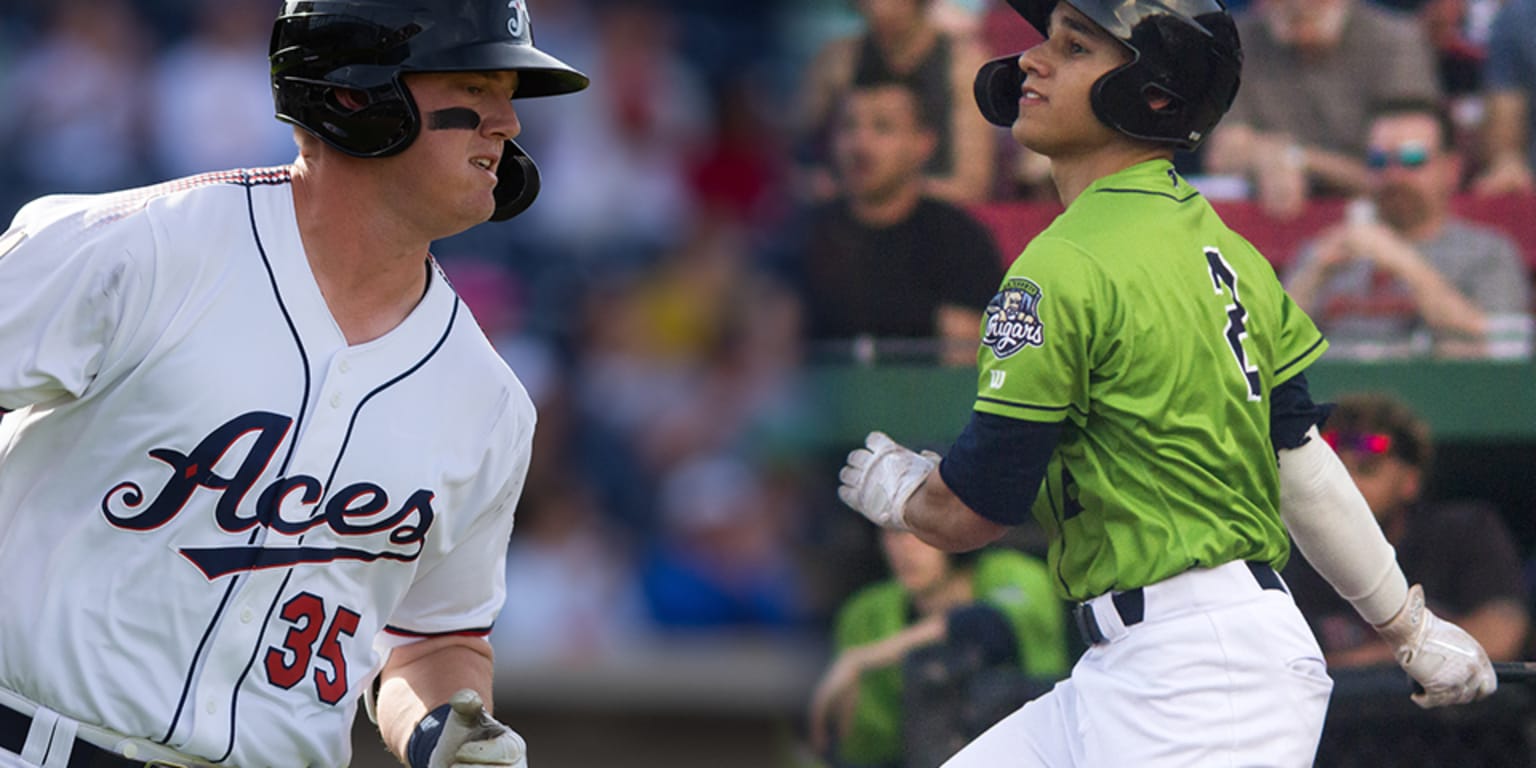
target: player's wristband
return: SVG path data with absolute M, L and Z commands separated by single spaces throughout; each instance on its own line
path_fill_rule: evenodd
M 432 753 L 438 742 L 442 728 L 451 710 L 450 704 L 444 704 L 431 711 L 418 722 L 409 739 L 406 750 L 406 758 L 411 768 L 429 768 Z

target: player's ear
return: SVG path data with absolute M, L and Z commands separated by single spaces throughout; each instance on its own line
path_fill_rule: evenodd
M 369 103 L 367 96 L 360 90 L 348 88 L 335 88 L 332 93 L 337 104 L 348 110 L 355 111 L 366 107 Z
M 1180 100 L 1172 93 L 1153 82 L 1143 88 L 1142 94 L 1148 107 L 1154 112 L 1161 112 L 1165 110 L 1177 109 L 1180 105 Z

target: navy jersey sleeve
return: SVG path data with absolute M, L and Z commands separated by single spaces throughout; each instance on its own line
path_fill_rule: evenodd
M 1271 392 L 1270 433 L 1272 444 L 1275 450 L 1300 448 L 1307 441 L 1306 433 L 1312 425 L 1322 426 L 1333 409 L 1333 404 L 1318 404 L 1313 402 L 1305 375 L 1298 373 L 1275 387 Z
M 940 465 L 941 477 L 949 488 L 972 510 L 988 520 L 1005 525 L 1018 525 L 1026 520 L 1040 487 L 1049 460 L 1059 440 L 1062 428 L 1060 422 L 1031 422 L 983 412 L 973 412 L 971 420 Z

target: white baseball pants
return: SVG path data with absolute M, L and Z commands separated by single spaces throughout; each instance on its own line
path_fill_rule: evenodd
M 1234 562 L 1212 569 L 1193 570 L 1144 588 L 1145 619 L 1127 628 L 1108 595 L 1089 601 L 1105 640 L 1089 648 L 1065 681 L 994 725 L 945 764 L 943 768 L 1076 768 L 1303 767 L 1312 765 L 1321 734 L 1332 684 L 1321 651 L 1287 591 L 1261 588 L 1244 562 Z

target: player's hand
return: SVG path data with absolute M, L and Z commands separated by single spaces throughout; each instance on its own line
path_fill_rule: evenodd
M 501 766 L 505 768 L 527 768 L 526 744 L 523 738 L 507 726 L 492 718 L 485 710 L 479 695 L 473 689 L 464 689 L 455 694 L 450 701 L 450 712 L 429 761 L 429 768 L 458 768 L 462 766 Z
M 882 432 L 876 431 L 867 436 L 865 447 L 851 451 L 840 474 L 839 497 L 848 505 L 882 527 L 899 530 L 908 530 L 904 517 L 905 503 L 938 464 L 937 454 L 919 454 L 898 444 Z
M 1496 676 L 1486 652 L 1475 639 L 1458 626 L 1443 620 L 1427 609 L 1421 584 L 1410 588 L 1407 601 L 1397 615 L 1376 629 L 1394 648 L 1397 661 L 1424 690 L 1411 696 L 1423 708 L 1466 703 L 1492 693 L 1497 687 Z

